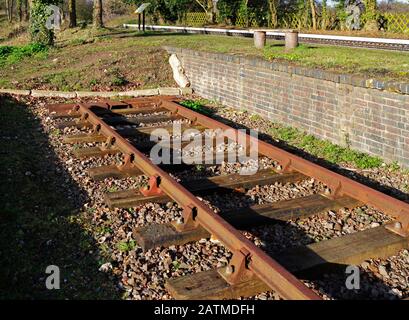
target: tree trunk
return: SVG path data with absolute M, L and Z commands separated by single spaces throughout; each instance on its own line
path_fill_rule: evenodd
M 70 0 L 68 1 L 69 17 L 69 28 L 75 28 L 77 25 L 76 8 L 76 0 Z
M 9 20 L 9 0 L 5 0 L 5 11 L 7 19 Z
M 23 0 L 17 0 L 17 8 L 18 18 L 19 22 L 22 22 L 23 20 Z
M 103 11 L 102 0 L 94 0 L 93 17 L 93 27 L 96 28 L 100 28 L 104 27 L 103 24 Z
M 324 30 L 326 30 L 328 25 L 328 17 L 327 4 L 327 0 L 323 0 L 322 3 L 322 15 L 321 28 Z
M 317 17 L 315 5 L 315 1 L 313 0 L 309 0 L 311 9 L 312 16 L 313 30 L 316 30 L 317 28 Z
M 213 5 L 213 0 L 207 0 L 206 8 L 205 10 L 207 17 L 208 22 L 212 24 L 215 23 L 216 19 L 215 18 L 215 13 Z
M 29 0 L 22 0 L 24 4 L 24 21 L 28 21 L 29 19 Z
M 275 26 L 276 28 L 278 23 L 277 14 L 277 0 L 269 0 L 269 5 L 270 17 L 271 27 L 275 28 Z
M 10 23 L 13 21 L 13 12 L 14 4 L 14 0 L 6 0 L 6 6 L 7 18 Z

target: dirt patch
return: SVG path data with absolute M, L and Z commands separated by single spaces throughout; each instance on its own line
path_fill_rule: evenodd
M 54 49 L 39 63 L 38 59 L 25 59 L 24 63 L 6 66 L 0 71 L 0 76 L 4 79 L 0 86 L 22 89 L 37 89 L 71 91 L 80 90 L 103 91 L 117 91 L 163 87 L 172 87 L 176 85 L 173 79 L 172 72 L 168 62 L 168 52 L 156 47 L 133 47 L 104 50 L 105 43 L 97 42 L 75 46 L 70 46 L 63 49 Z

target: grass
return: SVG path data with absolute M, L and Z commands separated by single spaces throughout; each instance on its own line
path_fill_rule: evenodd
M 384 163 L 381 158 L 373 156 L 344 147 L 334 144 L 327 140 L 322 140 L 305 133 L 298 129 L 284 126 L 273 125 L 271 131 L 272 136 L 277 139 L 284 141 L 290 145 L 294 146 L 303 150 L 316 157 L 324 159 L 335 164 L 352 164 L 358 168 L 363 169 L 368 169 L 380 167 Z
M 38 44 L 29 44 L 25 46 L 0 46 L 0 66 L 10 65 L 15 64 L 21 61 L 25 58 L 30 57 L 28 58 L 33 58 L 46 59 L 47 55 L 48 48 L 46 46 Z
M 284 60 L 291 61 L 304 66 L 315 67 L 320 67 L 326 69 L 349 73 L 359 73 L 382 78 L 392 78 L 404 80 L 409 80 L 409 54 L 402 52 L 394 52 L 378 50 L 358 49 L 343 47 L 319 46 L 301 45 L 290 53 L 286 53 L 281 46 L 269 45 L 264 49 L 264 57 L 268 60 Z

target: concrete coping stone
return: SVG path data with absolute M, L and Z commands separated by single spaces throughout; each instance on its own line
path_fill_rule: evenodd
M 61 91 L 41 90 L 29 90 L 7 89 L 0 89 L 0 93 L 26 96 L 39 97 L 58 97 L 70 99 L 74 98 L 93 97 L 102 97 L 106 98 L 115 97 L 123 97 L 127 96 L 132 97 L 153 96 L 160 95 L 189 95 L 193 93 L 193 88 L 164 87 L 162 88 L 150 89 L 134 90 L 119 92 L 103 92 L 85 91 L 65 92 Z

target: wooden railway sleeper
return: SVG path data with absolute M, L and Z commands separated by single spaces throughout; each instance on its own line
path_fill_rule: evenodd
M 249 265 L 251 261 L 251 254 L 246 248 L 242 248 L 233 252 L 233 255 L 227 267 L 219 269 L 218 272 L 225 280 L 225 281 L 231 285 L 234 285 L 239 283 L 248 281 L 255 277 L 254 273 L 249 269 Z

